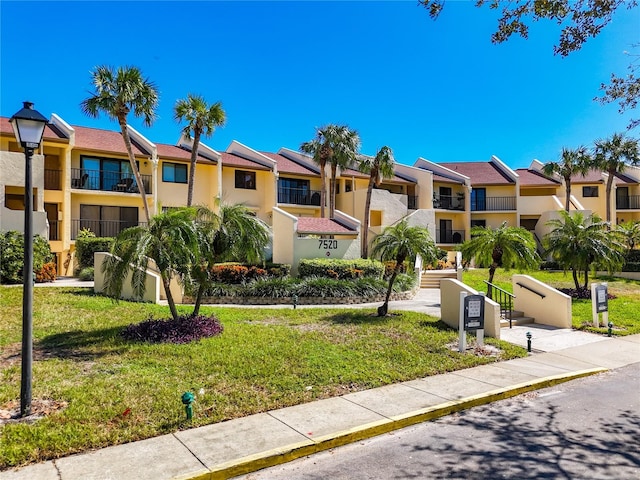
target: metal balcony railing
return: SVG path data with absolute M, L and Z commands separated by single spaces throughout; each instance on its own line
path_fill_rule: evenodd
M 62 184 L 61 180 L 62 176 L 62 172 L 60 170 L 44 169 L 44 186 L 45 190 L 62 190 Z
M 458 210 L 464 210 L 465 205 L 464 200 L 464 195 L 458 195 L 454 196 L 448 195 L 443 195 L 435 194 L 433 200 L 433 204 L 435 209 Z
M 621 210 L 630 209 L 640 209 L 640 195 L 628 195 L 630 196 L 620 197 L 616 198 L 616 208 Z
M 60 221 L 49 221 L 49 240 L 51 241 L 55 241 L 62 240 L 62 222 Z
M 471 211 L 501 211 L 516 210 L 516 196 L 500 196 L 496 197 L 476 198 L 471 200 Z
M 71 168 L 71 188 L 78 189 L 119 192 L 126 193 L 140 193 L 133 173 L 123 173 L 105 170 L 90 170 L 75 168 Z M 151 188 L 151 175 L 141 175 L 145 191 L 148 194 L 152 193 Z
M 320 191 L 311 190 L 303 188 L 278 188 L 278 203 L 301 205 L 320 206 L 320 202 L 321 196 Z
M 446 230 L 436 229 L 436 243 L 457 244 L 461 243 L 465 241 L 465 230 Z
M 123 230 L 135 226 L 143 226 L 147 223 L 142 223 L 129 221 L 107 220 L 83 219 L 72 219 L 71 224 L 71 239 L 75 240 L 81 230 L 86 229 L 90 230 L 98 237 L 115 237 Z
M 410 210 L 415 210 L 417 209 L 418 201 L 418 196 L 407 195 L 407 208 Z

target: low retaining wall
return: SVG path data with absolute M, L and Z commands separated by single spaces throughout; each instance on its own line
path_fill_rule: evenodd
M 204 297 L 202 301 L 203 305 L 207 304 L 260 305 L 293 305 L 293 297 L 281 297 L 277 298 L 265 297 L 244 297 L 226 296 L 224 297 Z M 385 294 L 368 297 L 298 297 L 297 301 L 297 305 L 325 305 L 342 304 L 347 305 L 369 303 L 384 302 Z M 407 291 L 409 292 L 392 293 L 390 300 L 411 300 L 415 295 L 416 291 Z M 194 297 L 184 296 L 183 303 L 188 304 L 196 303 Z

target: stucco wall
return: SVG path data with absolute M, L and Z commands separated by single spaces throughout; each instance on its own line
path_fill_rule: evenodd
M 457 330 L 459 327 L 460 303 L 460 292 L 466 292 L 470 295 L 478 294 L 477 291 L 457 280 L 451 279 L 442 279 L 440 285 L 441 309 L 441 320 L 451 327 Z M 484 328 L 486 336 L 500 339 L 500 305 L 486 297 L 485 302 Z
M 515 274 L 512 277 L 513 292 L 515 296 L 514 301 L 514 310 L 522 311 L 527 316 L 533 317 L 535 319 L 534 323 L 549 325 L 561 328 L 572 328 L 572 310 L 571 297 L 527 275 Z M 532 290 L 545 296 L 543 298 L 530 290 Z

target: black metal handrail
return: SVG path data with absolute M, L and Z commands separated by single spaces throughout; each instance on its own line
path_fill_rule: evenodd
M 71 187 L 75 189 L 109 191 L 127 193 L 140 193 L 133 173 L 119 172 L 104 170 L 90 170 L 78 168 L 71 168 Z M 151 175 L 140 175 L 145 189 L 145 193 L 151 194 Z
M 516 210 L 516 196 L 498 196 L 496 197 L 476 198 L 471 200 L 471 211 L 501 211 Z
M 630 195 L 616 198 L 616 209 L 640 209 L 640 195 Z
M 465 205 L 464 202 L 464 195 L 460 194 L 455 196 L 450 195 L 446 195 L 434 194 L 433 202 L 434 208 L 438 209 L 455 210 L 464 210 Z
M 488 287 L 487 290 L 487 297 L 493 300 L 500 305 L 501 315 L 504 318 L 509 320 L 509 328 L 512 328 L 513 308 L 513 299 L 515 295 L 502 289 L 496 285 L 484 280 Z
M 541 293 L 530 287 L 519 282 L 516 282 L 516 285 L 520 286 L 520 287 L 525 289 L 541 297 L 541 298 L 545 298 L 546 296 L 546 295 Z
M 418 196 L 407 195 L 407 208 L 410 210 L 415 210 L 417 209 L 418 201 Z
M 111 220 L 87 219 L 71 219 L 71 240 L 75 240 L 81 230 L 86 229 L 91 230 L 97 237 L 115 237 L 124 229 L 135 226 L 145 226 L 147 223 L 129 221 Z
M 436 243 L 460 244 L 465 241 L 465 230 L 456 230 L 436 229 Z
M 302 188 L 294 188 L 278 187 L 278 203 L 282 203 L 300 205 L 305 205 L 320 206 L 321 196 L 321 192 L 319 191 Z

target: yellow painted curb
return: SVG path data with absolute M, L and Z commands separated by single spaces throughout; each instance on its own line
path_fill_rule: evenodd
M 608 371 L 606 368 L 595 368 L 550 376 L 494 390 L 462 399 L 447 402 L 368 424 L 295 444 L 270 450 L 219 465 L 208 473 L 190 477 L 180 477 L 181 480 L 223 480 L 284 463 L 319 452 L 383 434 L 409 426 L 431 420 L 473 407 L 512 397 L 527 392 L 552 386 L 572 380 Z

